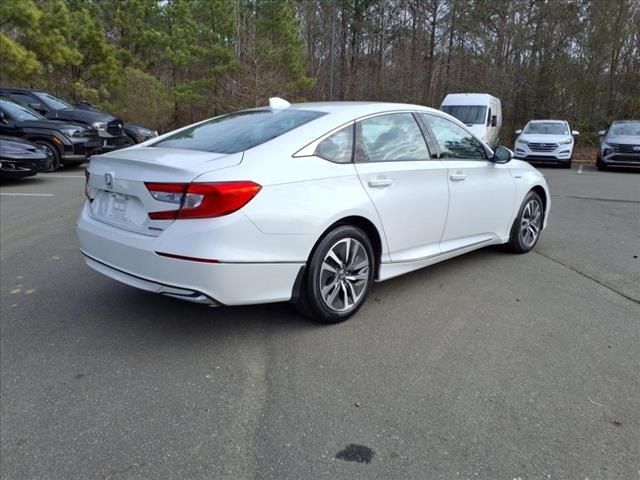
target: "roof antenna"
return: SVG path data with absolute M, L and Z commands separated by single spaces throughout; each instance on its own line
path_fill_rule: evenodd
M 269 98 L 269 108 L 272 110 L 279 110 L 288 108 L 291 104 L 287 101 L 281 98 L 277 97 L 273 97 Z

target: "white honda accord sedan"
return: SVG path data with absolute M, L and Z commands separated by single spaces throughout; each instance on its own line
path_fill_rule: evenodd
M 177 298 L 214 305 L 237 305 L 292 301 L 302 313 L 321 322 L 332 323 L 347 319 L 362 306 L 374 281 L 382 281 L 488 245 L 503 244 L 518 254 L 532 250 L 547 222 L 551 199 L 545 177 L 527 163 L 512 159 L 512 151 L 500 146 L 493 152 L 456 119 L 440 111 L 416 105 L 358 102 L 292 104 L 272 98 L 268 107 L 241 111 L 197 123 L 135 146 L 93 157 L 87 170 L 86 201 L 76 227 L 86 264 L 103 274 L 131 286 Z

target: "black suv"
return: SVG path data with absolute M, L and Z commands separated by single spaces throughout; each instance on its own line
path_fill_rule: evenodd
M 86 161 L 87 156 L 95 153 L 99 153 L 101 148 L 100 138 L 97 129 L 80 124 L 70 122 L 49 120 L 33 110 L 0 97 L 0 135 L 23 138 L 43 147 L 52 158 L 47 171 L 55 171 L 61 164 L 66 166 L 77 165 Z
M 47 119 L 68 121 L 92 127 L 98 131 L 102 144 L 102 151 L 108 151 L 132 145 L 133 143 L 123 130 L 124 121 L 102 111 L 75 107 L 69 103 L 48 93 L 26 89 L 2 87 L 0 91 L 0 96 L 43 114 Z

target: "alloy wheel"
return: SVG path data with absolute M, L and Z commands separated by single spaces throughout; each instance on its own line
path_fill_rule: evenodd
M 320 278 L 320 289 L 321 297 L 326 306 L 336 312 L 346 312 L 355 308 L 358 304 L 367 290 L 369 279 L 370 260 L 367 251 L 361 242 L 353 238 L 348 237 L 339 240 L 330 248 L 325 256 L 319 272 Z
M 535 244 L 540 232 L 542 221 L 542 208 L 537 199 L 532 199 L 527 202 L 522 213 L 519 232 L 521 242 L 526 248 L 530 248 Z

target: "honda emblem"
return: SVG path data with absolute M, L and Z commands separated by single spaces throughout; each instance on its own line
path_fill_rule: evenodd
M 634 146 L 633 149 L 634 152 L 640 152 L 640 146 Z

